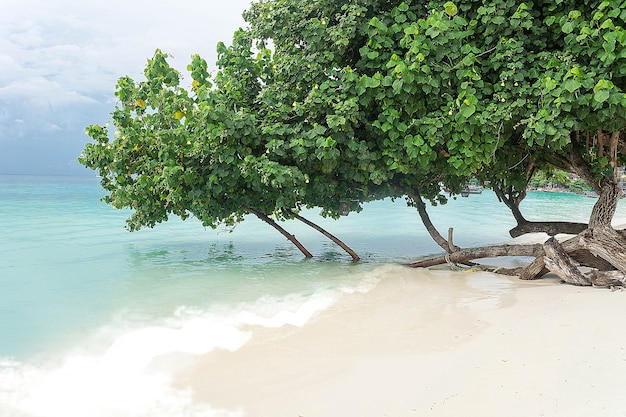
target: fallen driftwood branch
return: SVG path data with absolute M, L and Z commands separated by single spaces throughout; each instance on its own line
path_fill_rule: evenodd
M 615 270 L 611 271 L 601 271 L 594 269 L 584 273 L 578 268 L 579 265 L 568 255 L 560 244 L 554 238 L 550 238 L 544 245 L 546 253 L 544 260 L 547 268 L 558 276 L 565 282 L 573 285 L 584 286 L 601 286 L 605 287 L 626 286 L 626 274 L 620 271 Z
M 418 261 L 408 264 L 411 267 L 428 267 L 450 263 L 466 263 L 474 259 L 487 258 L 491 258 L 503 256 L 531 256 L 535 257 L 543 255 L 543 249 L 541 244 L 519 245 L 510 245 L 505 244 L 501 245 L 489 246 L 470 249 L 461 249 L 446 255 Z
M 472 265 L 473 270 L 483 270 L 508 275 L 517 275 L 521 280 L 536 279 L 551 271 L 567 283 L 580 286 L 626 287 L 626 246 L 623 231 L 617 231 L 609 227 L 599 227 L 594 229 L 589 229 L 563 242 L 558 242 L 553 236 L 543 244 L 499 245 L 468 249 L 460 249 L 444 255 L 422 260 L 407 265 L 411 267 L 429 267 L 447 264 L 454 269 L 459 269 L 459 264 Z M 473 264 L 473 260 L 484 258 L 494 258 L 502 256 L 518 256 L 535 258 L 528 266 L 515 268 L 504 268 Z
M 592 254 L 605 260 L 615 267 L 615 268 L 623 273 L 626 273 L 626 249 L 625 240 L 622 233 L 618 232 L 608 225 L 587 230 L 579 235 L 581 242 Z
M 543 258 L 546 268 L 560 277 L 564 281 L 570 284 L 581 286 L 589 286 L 593 284 L 589 281 L 578 268 L 579 265 L 570 257 L 567 254 L 563 248 L 553 236 L 545 242 L 543 246 L 546 255 Z

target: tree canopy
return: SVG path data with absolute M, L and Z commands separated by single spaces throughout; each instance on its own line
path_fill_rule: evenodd
M 209 75 L 207 62 L 194 55 L 188 68 L 192 84 L 183 87 L 181 73 L 167 64 L 167 54 L 159 51 L 148 61 L 143 82 L 123 76 L 117 85 L 118 104 L 113 112 L 114 136 L 103 126 L 90 126 L 86 131 L 95 142 L 86 145 L 81 163 L 99 172 L 110 204 L 135 210 L 129 221 L 130 229 L 154 225 L 172 214 L 197 217 L 207 226 L 237 222 L 251 210 L 286 218 L 303 207 L 321 207 L 324 215 L 334 216 L 361 208 L 361 203 L 378 198 L 407 196 L 410 204 L 420 203 L 422 198 L 443 202 L 442 185 L 456 193 L 472 177 L 489 182 L 515 213 L 534 171 L 552 167 L 577 174 L 602 196 L 589 224 L 609 225 L 617 203 L 617 169 L 625 159 L 626 93 L 626 2 L 589 0 L 518 1 L 514 0 L 405 1 L 357 0 L 259 0 L 243 13 L 248 26 L 235 33 L 231 45 L 218 44 L 217 74 Z

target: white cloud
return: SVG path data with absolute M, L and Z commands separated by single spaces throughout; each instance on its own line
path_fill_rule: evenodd
M 84 127 L 91 123 L 103 123 L 113 108 L 115 82 L 124 74 L 140 80 L 147 60 L 157 48 L 173 55 L 172 65 L 183 72 L 193 53 L 200 53 L 211 66 L 216 60 L 215 47 L 218 41 L 230 42 L 233 32 L 244 23 L 240 15 L 250 4 L 252 0 L 54 0 L 22 0 L 18 1 L 0 0 L 0 111 L 0 144 L 17 138 L 40 137 L 52 132 L 76 135 L 74 142 L 84 141 Z
M 45 78 L 58 81 L 64 88 L 80 91 L 111 91 L 117 77 L 128 74 L 134 77 L 140 76 L 146 60 L 158 48 L 173 54 L 175 66 L 184 68 L 192 53 L 201 53 L 211 64 L 215 59 L 215 45 L 220 40 L 229 42 L 234 29 L 243 24 L 240 14 L 250 4 L 250 0 L 211 1 L 201 0 L 124 0 L 97 1 L 57 0 L 53 2 L 42 0 L 24 0 L 3 7 L 0 19 L 0 50 L 10 52 L 2 59 L 10 59 L 14 80 L 34 73 Z
M 37 107 L 64 106 L 76 104 L 95 102 L 93 98 L 88 97 L 78 92 L 67 89 L 58 81 L 50 80 L 39 75 L 34 77 L 15 80 L 5 87 L 0 88 L 0 102 L 5 101 L 21 100 Z

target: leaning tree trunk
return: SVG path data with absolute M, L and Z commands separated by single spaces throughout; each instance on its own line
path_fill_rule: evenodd
M 556 221 L 552 222 L 541 222 L 527 221 L 526 223 L 520 224 L 509 230 L 510 236 L 514 238 L 530 233 L 545 233 L 550 236 L 554 236 L 558 234 L 579 234 L 588 228 L 588 225 L 584 223 L 568 222 L 560 222 Z
M 356 253 L 356 252 L 335 236 L 318 225 L 290 210 L 286 210 L 287 214 L 299 220 L 318 231 L 335 243 L 339 246 L 350 255 L 355 262 L 359 261 L 360 257 Z
M 245 210 L 253 214 L 263 221 L 271 226 L 277 230 L 297 247 L 306 258 L 311 258 L 314 256 L 296 239 L 295 235 L 289 233 L 272 219 L 266 215 L 252 208 L 244 207 Z
M 522 225 L 528 223 L 528 222 L 522 214 L 519 208 L 521 201 L 525 198 L 526 194 L 525 190 L 519 192 L 517 196 L 514 195 L 513 187 L 509 187 L 509 189 L 505 191 L 501 186 L 495 185 L 493 189 L 496 195 L 500 202 L 504 203 L 510 210 L 516 221 L 518 225 Z
M 450 253 L 457 251 L 459 248 L 455 246 L 445 239 L 438 231 L 432 222 L 427 212 L 425 204 L 419 194 L 410 197 L 415 202 L 418 212 L 423 223 L 432 239 L 443 249 L 447 252 Z

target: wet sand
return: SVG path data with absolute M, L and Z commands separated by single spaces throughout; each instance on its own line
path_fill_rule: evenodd
M 440 270 L 415 270 L 398 266 L 387 266 L 376 270 L 382 279 L 371 292 L 347 295 L 304 326 L 263 330 L 237 352 L 214 352 L 206 356 L 177 358 L 176 387 L 189 389 L 196 403 L 209 403 L 214 408 L 237 411 L 236 415 L 256 417 L 413 416 L 564 416 L 626 416 L 626 336 L 622 321 L 626 307 L 626 292 L 595 288 L 579 288 L 562 284 L 555 278 L 526 282 L 513 278 L 482 272 L 452 272 Z

